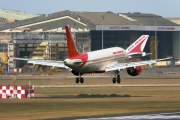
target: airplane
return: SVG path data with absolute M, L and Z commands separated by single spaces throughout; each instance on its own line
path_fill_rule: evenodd
M 149 53 L 143 52 L 145 46 L 148 39 L 149 35 L 143 35 L 140 37 L 132 44 L 126 49 L 124 49 L 120 47 L 113 47 L 105 49 L 98 50 L 85 53 L 79 53 L 77 50 L 73 39 L 68 26 L 66 24 L 65 28 L 66 32 L 66 36 L 68 52 L 68 58 L 63 61 L 49 60 L 43 60 L 19 58 L 15 58 L 13 59 L 20 60 L 24 60 L 29 62 L 27 63 L 49 66 L 55 67 L 70 68 L 73 75 L 78 76 L 75 81 L 77 82 L 75 83 L 83 83 L 85 79 L 81 76 L 84 74 L 89 73 L 102 73 L 112 71 L 114 71 L 115 75 L 112 79 L 113 84 L 114 83 L 120 83 L 121 81 L 120 74 L 120 70 L 125 69 L 127 69 L 127 73 L 132 76 L 136 76 L 140 74 L 142 70 L 141 65 L 152 65 L 159 61 L 165 60 L 172 59 L 172 57 L 160 59 L 143 61 L 137 62 L 129 62 L 130 59 L 137 56 L 143 57 L 148 55 L 152 53 Z

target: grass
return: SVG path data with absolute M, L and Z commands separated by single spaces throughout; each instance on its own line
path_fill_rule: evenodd
M 35 88 L 35 98 L 31 99 L 0 99 L 0 113 L 1 119 L 34 119 L 63 118 L 70 117 L 97 116 L 102 115 L 106 116 L 110 116 L 122 114 L 133 114 L 147 112 L 153 112 L 175 110 L 180 110 L 180 87 L 103 87 L 99 88 Z M 16 84 L 19 85 L 27 85 L 31 80 L 31 84 L 36 85 L 46 85 L 69 84 L 75 84 L 74 78 L 67 78 L 62 76 L 61 79 L 56 76 L 50 76 L 50 78 L 46 77 L 43 80 L 43 77 L 35 78 L 27 77 L 17 77 Z M 170 79 L 172 80 L 164 79 L 159 79 L 161 80 L 151 78 L 147 80 L 145 79 L 133 79 L 123 79 L 121 84 L 180 84 L 180 79 Z M 90 80 L 92 79 L 87 77 L 84 84 L 111 84 L 111 78 L 96 78 L 99 80 Z M 4 79 L 4 77 L 1 79 L 0 77 L 0 85 L 8 85 L 13 81 L 10 79 Z

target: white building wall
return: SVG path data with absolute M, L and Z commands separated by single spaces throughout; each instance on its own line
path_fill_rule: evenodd
M 180 26 L 147 26 L 131 25 L 103 25 L 103 30 L 111 30 L 116 31 L 114 30 L 121 31 L 129 30 L 142 31 L 180 31 Z M 102 30 L 102 25 L 96 25 L 96 30 Z

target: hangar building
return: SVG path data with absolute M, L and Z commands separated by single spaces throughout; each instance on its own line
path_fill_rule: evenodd
M 71 28 L 72 35 L 74 36 L 77 47 L 79 52 L 85 52 L 92 51 L 104 48 L 112 47 L 116 46 L 126 48 L 139 37 L 144 34 L 150 35 L 149 39 L 144 51 L 148 53 L 150 52 L 154 54 L 152 54 L 149 59 L 163 58 L 169 56 L 174 56 L 175 59 L 179 59 L 180 53 L 180 26 L 177 24 L 168 20 L 168 19 L 162 17 L 154 14 L 148 14 L 136 12 L 134 13 L 114 13 L 110 11 L 106 12 L 75 12 L 67 10 L 46 15 L 41 15 L 34 17 L 9 23 L 1 24 L 0 27 L 0 44 L 7 44 L 12 46 L 12 49 L 8 49 L 3 47 L 0 52 L 4 51 L 8 51 L 10 58 L 17 57 L 28 57 L 30 56 L 36 58 L 40 56 L 44 59 L 62 60 L 67 57 L 67 48 L 65 38 L 65 33 L 64 26 L 68 24 Z M 9 68 L 19 67 L 10 59 L 9 63 L 13 64 Z

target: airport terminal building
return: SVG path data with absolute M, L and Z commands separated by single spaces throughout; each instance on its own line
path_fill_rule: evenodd
M 149 39 L 145 47 L 144 51 L 148 53 L 152 53 L 152 55 L 145 59 L 150 59 L 163 58 L 169 56 L 174 56 L 175 60 L 178 60 L 180 55 L 180 26 L 177 24 L 167 19 L 157 15 L 153 14 L 148 14 L 136 12 L 134 13 L 114 13 L 110 11 L 106 12 L 75 12 L 66 10 L 59 12 L 46 15 L 40 15 L 30 18 L 22 20 L 15 21 L 10 23 L 6 22 L 4 24 L 0 24 L 0 45 L 1 47 L 0 52 L 7 52 L 9 57 L 9 69 L 19 66 L 10 58 L 17 57 L 30 57 L 36 59 L 40 58 L 44 59 L 59 60 L 64 60 L 67 56 L 67 50 L 65 32 L 64 26 L 69 25 L 71 31 L 74 38 L 79 52 L 85 52 L 92 51 L 104 48 L 112 47 L 116 46 L 126 48 L 139 37 L 144 34 L 149 35 Z

